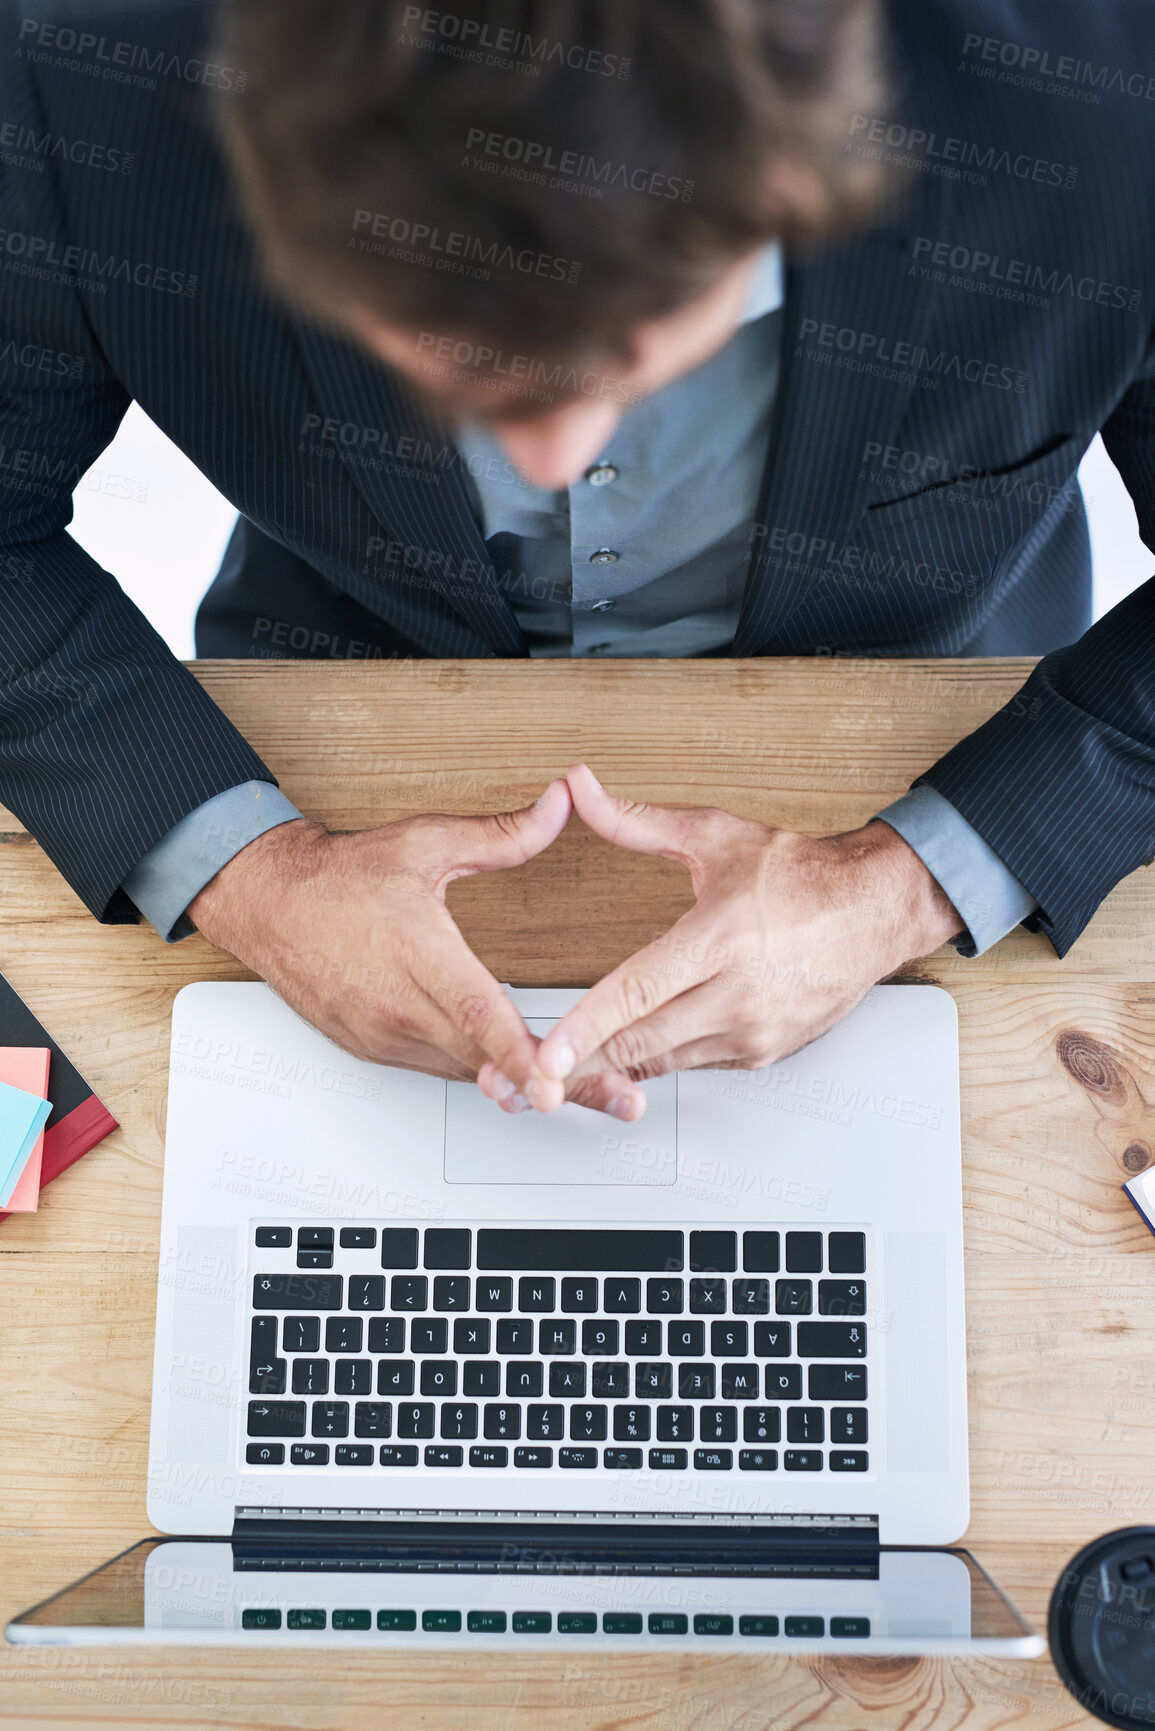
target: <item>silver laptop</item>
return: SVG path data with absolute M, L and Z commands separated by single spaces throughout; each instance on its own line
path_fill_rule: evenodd
M 174 1004 L 147 1512 L 162 1534 L 8 1627 L 9 1638 L 487 1647 L 499 1642 L 575 1647 L 945 1652 L 961 1647 L 1032 1656 L 1044 1645 L 965 1552 L 953 1551 L 969 1514 L 957 1034 L 953 999 L 934 986 L 877 987 L 847 1019 L 795 1057 L 759 1072 L 693 1071 L 647 1083 L 647 1114 L 627 1127 L 568 1104 L 551 1117 L 503 1115 L 473 1087 L 361 1062 L 336 1049 L 261 984 L 203 983 L 184 988 Z M 509 992 L 533 1032 L 543 1034 L 581 994 L 540 989 Z

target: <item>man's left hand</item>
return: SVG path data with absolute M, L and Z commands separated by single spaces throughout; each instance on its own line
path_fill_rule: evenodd
M 897 832 L 879 819 L 845 834 L 817 838 L 747 820 L 718 809 L 658 807 L 616 797 L 604 789 L 584 764 L 567 774 L 575 810 L 590 828 L 619 846 L 676 860 L 690 870 L 696 903 L 671 929 L 604 977 L 553 1028 L 536 1051 L 540 1075 L 557 1081 L 616 1070 L 636 1082 L 674 1070 L 707 1067 L 757 1069 L 783 1059 L 825 1032 L 863 998 L 870 986 L 916 957 L 927 955 L 964 929 L 964 922 L 925 865 Z M 632 1120 L 644 1112 L 644 1096 L 638 1087 L 614 1115 Z M 485 1065 L 477 1078 L 485 1093 L 500 1087 L 495 1066 Z

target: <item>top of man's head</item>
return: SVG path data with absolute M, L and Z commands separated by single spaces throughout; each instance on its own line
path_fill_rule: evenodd
M 540 363 L 601 364 L 629 357 L 634 329 L 697 300 L 728 266 L 767 238 L 805 241 L 853 222 L 878 197 L 879 169 L 843 149 L 852 112 L 880 112 L 876 0 L 446 0 L 444 10 L 398 0 L 224 0 L 222 53 L 248 73 L 244 93 L 221 96 L 225 133 L 267 268 L 278 289 L 309 310 L 362 333 L 368 321 L 407 333 L 446 333 Z

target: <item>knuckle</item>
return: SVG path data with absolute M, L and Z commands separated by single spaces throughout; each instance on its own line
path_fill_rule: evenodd
M 624 974 L 621 984 L 621 999 L 631 1021 L 636 1022 L 648 1017 L 659 1005 L 659 989 L 657 981 L 650 975 L 640 972 Z
M 622 1029 L 604 1045 L 603 1054 L 610 1067 L 631 1074 L 634 1067 L 644 1064 L 650 1056 L 649 1043 L 641 1029 L 635 1025 Z

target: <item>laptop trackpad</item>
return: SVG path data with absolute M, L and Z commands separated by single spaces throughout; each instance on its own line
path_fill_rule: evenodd
M 448 1184 L 567 1184 L 623 1186 L 667 1186 L 677 1180 L 677 1074 L 643 1083 L 648 1106 L 642 1119 L 633 1124 L 621 1124 L 602 1113 L 567 1103 L 548 1116 L 533 1112 L 512 1115 L 504 1113 L 471 1083 L 446 1082 L 444 1177 Z M 526 1018 L 531 1032 L 542 1038 L 552 1025 L 554 1018 Z

